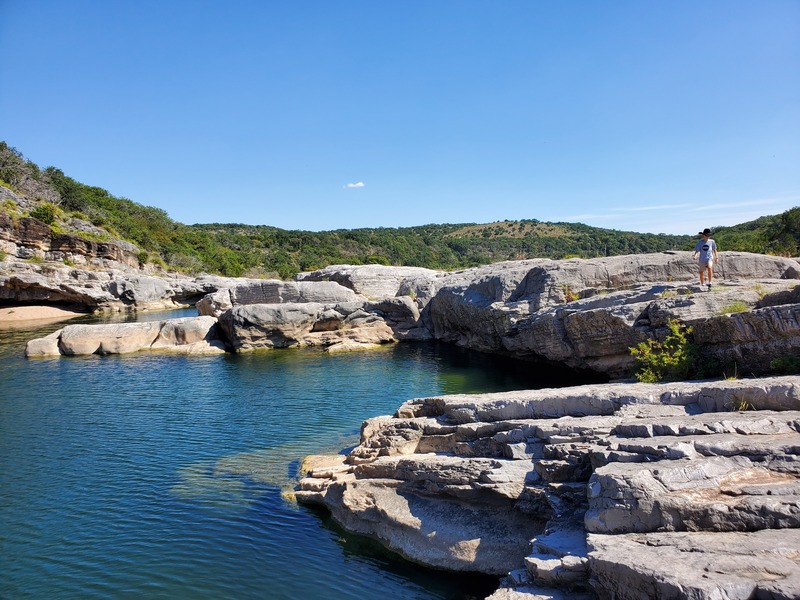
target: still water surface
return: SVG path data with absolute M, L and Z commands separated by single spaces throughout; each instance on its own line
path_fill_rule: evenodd
M 315 350 L 287 350 L 191 358 L 160 353 L 25 360 L 24 342 L 59 328 L 53 325 L 35 330 L 0 331 L 0 598 L 337 599 L 480 599 L 493 590 L 497 580 L 427 570 L 396 557 L 369 540 L 342 532 L 323 511 L 293 504 L 281 495 L 292 486 L 300 460 L 307 454 L 338 451 L 356 443 L 361 421 L 372 416 L 391 413 L 408 398 L 446 393 L 496 391 L 554 384 L 528 365 L 437 345 L 400 344 L 373 352 L 331 355 Z M 164 313 L 139 318 L 164 319 Z M 173 312 L 169 317 L 197 314 Z

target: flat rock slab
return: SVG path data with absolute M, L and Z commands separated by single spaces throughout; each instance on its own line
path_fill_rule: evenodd
M 711 536 L 767 528 L 800 528 L 800 377 L 790 376 L 753 380 L 688 382 L 665 384 L 623 383 L 473 395 L 439 396 L 408 401 L 392 416 L 375 417 L 362 424 L 360 443 L 345 457 L 316 464 L 298 486 L 297 501 L 322 504 L 345 529 L 373 536 L 410 559 L 442 569 L 513 573 L 496 598 L 578 597 L 587 591 L 592 572 L 585 543 L 586 531 L 626 539 L 630 534 L 705 531 Z M 735 597 L 712 591 L 711 595 L 688 596 L 706 600 L 722 600 Z M 762 411 L 730 411 L 745 400 Z M 600 598 L 617 598 L 600 586 Z M 562 587 L 564 596 L 545 589 Z
M 693 406 L 699 411 L 720 412 L 736 410 L 739 405 L 754 410 L 800 410 L 800 376 L 786 376 L 761 379 L 746 379 L 731 381 L 701 381 L 653 384 L 611 383 L 552 389 L 527 390 L 484 394 L 458 394 L 410 400 L 398 409 L 396 416 L 402 418 L 427 417 L 442 417 L 445 421 L 455 423 L 493 422 L 503 420 L 556 418 L 566 416 L 582 417 L 586 416 L 611 415 L 624 408 L 630 417 L 640 405 Z
M 763 466 L 741 456 L 719 457 L 658 461 L 649 464 L 631 463 L 613 463 L 598 469 L 591 477 L 589 484 L 589 509 L 585 514 L 586 531 L 597 533 L 619 533 L 669 531 L 744 531 L 762 529 L 800 527 L 800 474 L 792 473 L 784 461 L 775 460 Z M 788 466 L 797 465 L 793 460 Z
M 631 438 L 669 436 L 690 436 L 732 433 L 747 435 L 790 433 L 800 433 L 800 411 L 742 411 L 744 412 L 722 413 L 718 412 L 693 415 L 669 416 L 658 418 L 649 418 L 645 415 L 632 419 L 623 419 L 614 427 L 613 434 L 618 437 L 627 437 Z
M 376 537 L 388 547 L 413 561 L 437 568 L 458 571 L 473 571 L 504 576 L 511 569 L 521 567 L 530 547 L 530 539 L 542 530 L 544 522 L 512 510 L 509 506 L 469 503 L 447 498 L 426 496 L 401 491 L 396 480 L 371 479 L 354 481 L 345 486 L 334 482 L 327 491 L 325 502 L 338 522 L 351 531 Z
M 800 597 L 800 529 L 783 529 L 735 533 L 684 532 L 616 535 L 589 534 L 588 538 L 590 567 L 594 586 L 601 599 L 628 600 L 654 600 L 688 598 L 730 600 L 746 600 L 757 598 L 776 600 L 795 600 Z

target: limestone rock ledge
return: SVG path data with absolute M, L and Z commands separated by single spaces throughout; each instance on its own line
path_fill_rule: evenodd
M 394 415 L 365 420 L 359 444 L 346 455 L 307 457 L 296 493 L 297 501 L 324 505 L 346 529 L 374 537 L 409 559 L 438 568 L 506 575 L 493 598 L 527 600 L 546 598 L 656 599 L 661 598 L 800 598 L 800 377 L 787 376 L 747 380 L 686 382 L 671 384 L 603 384 L 570 388 L 424 398 L 406 401 Z
M 131 268 L 77 268 L 54 262 L 39 264 L 5 260 L 0 263 L 0 301 L 22 304 L 57 305 L 75 306 L 90 312 L 113 312 L 172 309 L 193 304 L 200 298 L 224 286 L 230 285 L 230 279 L 209 276 L 192 278 L 175 274 L 156 276 Z
M 86 270 L 50 263 L 39 265 L 11 260 L 0 261 L 0 303 L 77 305 L 91 311 L 152 309 L 197 304 L 199 314 L 221 318 L 234 350 L 295 345 L 320 345 L 339 349 L 362 348 L 391 341 L 436 339 L 485 352 L 499 353 L 582 370 L 596 379 L 628 377 L 636 364 L 628 349 L 647 339 L 664 339 L 672 318 L 694 328 L 693 340 L 701 346 L 702 358 L 727 373 L 770 374 L 772 360 L 800 353 L 800 268 L 796 260 L 737 252 L 723 252 L 713 293 L 694 285 L 697 270 L 689 252 L 667 252 L 656 254 L 559 261 L 543 259 L 504 262 L 450 273 L 403 267 L 338 265 L 298 276 L 297 282 L 204 276 L 193 279 L 177 275 L 155 276 L 132 270 L 110 269 Z
M 129 353 L 145 350 L 159 350 L 187 354 L 216 354 L 225 352 L 225 344 L 219 333 L 216 318 L 201 316 L 149 322 L 85 325 L 69 325 L 45 337 L 29 341 L 26 347 L 26 356 L 33 357 L 68 355 L 119 354 Z

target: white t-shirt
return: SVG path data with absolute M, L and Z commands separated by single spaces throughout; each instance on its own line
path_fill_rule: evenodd
M 699 253 L 699 260 L 702 262 L 710 262 L 713 260 L 716 249 L 716 242 L 710 238 L 707 240 L 699 240 L 695 247 L 694 251 Z

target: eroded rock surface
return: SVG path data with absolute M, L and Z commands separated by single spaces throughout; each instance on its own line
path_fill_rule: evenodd
M 122 240 L 98 242 L 67 233 L 54 233 L 49 225 L 33 217 L 12 218 L 7 212 L 0 212 L 0 250 L 16 258 L 25 259 L 36 258 L 45 260 L 60 261 L 66 260 L 78 265 L 90 265 L 102 267 L 138 267 L 137 246 Z M 91 224 L 73 218 L 67 225 L 80 229 L 91 228 Z M 5 187 L 3 195 L 12 195 L 12 199 L 20 203 L 22 197 L 14 194 Z M 93 228 L 92 233 L 103 233 L 107 236 L 107 232 Z
M 76 306 L 95 312 L 153 310 L 170 309 L 192 304 L 205 295 L 227 285 L 227 279 L 213 277 L 197 278 L 175 275 L 149 275 L 141 271 L 129 269 L 84 269 L 57 263 L 37 264 L 5 261 L 0 270 L 0 301 L 28 304 L 56 304 Z
M 398 295 L 398 291 L 406 280 L 412 278 L 430 279 L 438 277 L 443 272 L 417 267 L 406 267 L 375 265 L 332 265 L 316 271 L 298 274 L 296 278 L 301 282 L 321 282 L 326 281 L 335 282 L 352 290 L 356 293 L 372 300 L 377 300 Z
M 219 333 L 216 319 L 205 316 L 173 319 L 163 321 L 86 325 L 69 325 L 43 338 L 32 340 L 26 345 L 26 356 L 33 357 L 68 355 L 121 354 L 147 350 L 160 350 L 188 354 L 213 354 L 225 352 L 225 343 Z
M 332 281 L 286 282 L 278 280 L 245 280 L 203 297 L 197 304 L 199 314 L 218 317 L 223 312 L 235 306 L 259 304 L 314 303 L 330 303 L 367 301 L 365 297 L 360 296 L 351 290 Z
M 665 338 L 672 318 L 692 327 L 703 359 L 728 373 L 769 374 L 772 360 L 800 352 L 800 294 L 798 262 L 789 259 L 736 252 L 723 253 L 713 293 L 695 286 L 696 266 L 687 251 L 563 261 L 540 259 L 500 263 L 449 273 L 414 268 L 339 265 L 299 276 L 294 282 L 237 278 L 158 276 L 123 270 L 84 270 L 51 264 L 35 265 L 4 261 L 0 277 L 0 301 L 78 305 L 93 310 L 139 310 L 197 304 L 199 314 L 224 318 L 235 350 L 293 345 L 324 345 L 341 349 L 364 348 L 391 340 L 441 340 L 477 350 L 566 365 L 598 379 L 628 377 L 636 365 L 628 349 L 645 340 Z M 269 309 L 254 309 L 258 316 L 253 322 L 238 319 L 244 306 L 273 306 Z
M 330 346 L 346 340 L 363 344 L 380 344 L 394 341 L 393 333 L 383 319 L 362 309 L 361 303 L 331 305 L 309 302 L 305 303 L 260 304 L 237 306 L 220 315 L 220 326 L 234 349 L 282 348 L 294 346 Z
M 788 376 L 762 379 L 664 384 L 611 384 L 490 394 L 441 396 L 408 401 L 392 416 L 376 417 L 363 423 L 360 444 L 344 456 L 308 458 L 296 494 L 299 501 L 324 505 L 345 528 L 375 537 L 412 560 L 442 568 L 508 574 L 494 598 L 741 598 L 768 591 L 779 598 L 799 597 L 800 517 L 800 377 Z M 725 544 L 737 543 L 735 555 L 743 557 L 736 578 L 727 577 L 737 560 L 725 560 L 710 578 L 702 574 L 723 557 Z M 771 572 L 766 565 L 774 557 L 777 565 Z M 498 531 L 507 541 L 504 547 L 497 539 Z
M 422 319 L 435 338 L 482 351 L 514 354 L 566 364 L 619 378 L 629 373 L 634 363 L 628 349 L 649 338 L 662 339 L 668 333 L 667 324 L 671 318 L 696 327 L 696 338 L 703 343 L 705 356 L 752 373 L 764 373 L 771 357 L 800 350 L 800 307 L 797 296 L 798 263 L 791 259 L 736 252 L 723 253 L 713 293 L 696 287 L 696 266 L 687 251 L 666 253 L 583 260 L 552 261 L 543 259 L 502 263 L 438 276 L 434 279 L 406 281 L 403 291 L 424 300 Z
M 632 600 L 655 598 L 681 598 L 747 600 L 755 598 L 767 598 L 775 600 L 794 600 L 800 597 L 800 529 L 770 529 L 748 532 L 726 533 L 708 533 L 704 532 L 632 534 L 613 536 L 592 534 L 588 536 L 590 551 L 589 565 L 603 599 Z

